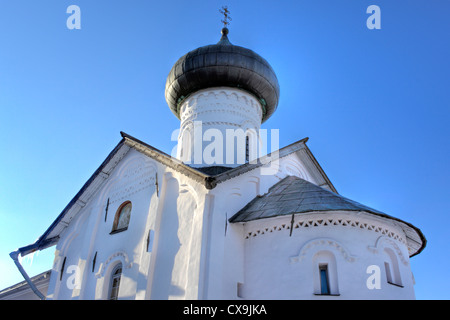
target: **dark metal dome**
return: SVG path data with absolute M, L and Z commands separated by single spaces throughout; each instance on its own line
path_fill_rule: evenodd
M 221 40 L 216 44 L 200 47 L 186 54 L 177 61 L 170 72 L 166 82 L 165 95 L 167 103 L 174 114 L 179 118 L 179 106 L 190 94 L 202 89 L 224 86 L 242 89 L 252 94 L 260 101 L 263 108 L 263 115 L 262 122 L 266 121 L 276 109 L 279 101 L 279 86 L 277 78 L 273 70 L 267 61 L 251 50 L 230 43 L 227 36 L 228 28 L 223 28 Z

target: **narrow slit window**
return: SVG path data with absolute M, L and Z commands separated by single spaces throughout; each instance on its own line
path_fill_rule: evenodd
M 388 262 L 385 262 L 384 265 L 385 265 L 385 269 L 387 281 L 389 283 L 393 283 L 391 271 L 390 266 Z
M 328 266 L 326 265 L 321 265 L 319 266 L 320 280 L 320 291 L 322 295 L 329 295 L 330 293 L 329 281 L 328 272 Z
M 243 291 L 243 284 L 239 282 L 237 284 L 237 297 L 239 298 L 243 298 L 242 289 Z
M 65 256 L 60 270 L 60 280 L 61 282 L 64 273 L 66 260 L 66 258 Z
M 250 154 L 249 145 L 249 136 L 246 136 L 246 145 L 245 143 L 246 148 L 245 161 L 245 163 L 249 163 Z

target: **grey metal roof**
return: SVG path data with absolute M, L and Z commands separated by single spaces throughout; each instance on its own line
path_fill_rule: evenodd
M 222 37 L 217 44 L 204 46 L 189 52 L 178 60 L 171 69 L 167 79 L 165 92 L 166 100 L 172 112 L 179 118 L 179 104 L 192 93 L 202 89 L 225 86 L 242 89 L 251 93 L 260 101 L 264 109 L 262 122 L 268 119 L 276 109 L 278 104 L 280 91 L 279 84 L 275 73 L 267 61 L 256 53 L 249 49 L 231 44 L 227 36 L 229 30 L 225 27 L 222 31 Z
M 347 211 L 366 212 L 381 217 L 390 219 L 400 224 L 407 237 L 409 242 L 414 244 L 415 252 L 413 255 L 420 253 L 425 246 L 426 240 L 421 231 L 409 223 L 396 218 L 330 191 L 295 176 L 288 176 L 269 189 L 269 192 L 265 195 L 256 197 L 243 208 L 228 220 L 233 223 L 243 222 L 289 215 L 325 211 Z
M 10 296 L 17 293 L 21 292 L 25 290 L 31 290 L 27 282 L 26 281 L 22 281 L 20 282 L 15 284 L 0 291 L 0 300 L 6 299 Z M 50 279 L 51 271 L 52 270 L 47 270 L 35 276 L 31 277 L 31 281 L 37 286 L 43 286 L 48 285 Z
M 273 217 L 281 215 L 289 215 L 293 213 L 302 213 L 318 211 L 336 211 L 340 210 L 351 211 L 364 211 L 377 214 L 385 214 L 381 212 L 344 197 L 336 193 L 327 190 L 312 183 L 295 176 L 288 176 L 273 186 L 268 193 L 260 197 L 257 197 L 230 219 L 231 222 L 244 222 L 253 220 Z

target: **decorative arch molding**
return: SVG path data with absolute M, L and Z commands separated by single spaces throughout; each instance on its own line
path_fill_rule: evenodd
M 118 262 L 122 263 L 123 268 L 127 269 L 131 268 L 133 263 L 130 260 L 126 252 L 122 251 L 117 251 L 108 257 L 108 259 L 99 267 L 99 271 L 95 274 L 96 278 L 102 278 L 105 274 L 106 270 L 111 266 L 116 264 Z
M 85 223 L 89 216 L 95 213 L 97 207 L 89 208 L 84 209 L 84 207 L 80 212 L 75 219 L 72 220 L 72 224 L 70 228 L 66 230 L 67 234 L 64 237 L 64 242 L 58 245 L 60 246 L 59 250 L 59 254 L 63 256 L 67 254 L 69 248 L 74 241 L 84 230 Z
M 254 97 L 250 97 L 247 92 L 237 89 L 219 87 L 214 89 L 209 88 L 207 89 L 201 90 L 189 97 L 180 107 L 180 118 L 182 122 L 193 121 L 198 114 L 211 113 L 220 113 L 234 115 L 247 118 L 249 114 L 252 114 L 255 119 L 262 119 L 262 108 L 259 102 Z M 220 100 L 220 104 L 216 103 Z
M 242 128 L 248 129 L 252 129 L 257 130 L 254 128 L 259 128 L 258 123 L 253 119 L 247 119 L 248 115 L 243 111 L 240 112 L 224 108 L 219 108 L 217 109 L 212 109 L 197 111 L 194 113 L 192 109 L 184 111 L 182 114 L 181 120 L 183 121 L 182 130 L 188 126 L 193 126 L 193 122 L 197 119 L 199 115 L 204 115 L 220 113 L 231 115 L 236 117 L 246 119 L 238 123 L 229 123 Z M 229 122 L 203 122 L 203 124 L 212 124 L 217 123 L 222 124 L 226 124 Z M 203 108 L 197 108 L 200 109 L 205 109 Z
M 239 125 L 243 130 L 246 134 L 248 136 L 251 138 L 253 136 L 258 139 L 258 142 L 261 142 L 261 138 L 259 137 L 258 130 L 260 127 L 260 126 L 255 119 L 244 119 Z
M 127 158 L 122 161 L 122 165 L 117 168 L 118 169 L 116 173 L 113 175 L 118 178 L 122 178 L 130 175 L 130 170 L 132 170 L 137 166 L 153 166 L 156 170 L 156 168 L 152 160 L 151 160 L 146 156 L 138 152 L 133 153 L 135 154 L 130 154 Z
M 261 190 L 261 181 L 260 177 L 253 175 L 250 176 L 246 178 L 246 184 L 252 186 L 252 188 L 254 188 L 255 195 L 257 196 L 261 195 L 260 192 L 261 194 L 260 188 Z
M 246 176 L 247 182 L 252 183 L 260 183 L 261 179 L 260 176 L 254 175 L 249 175 L 247 178 Z
M 218 87 L 214 89 L 209 88 L 198 91 L 198 94 L 192 96 L 188 101 L 187 106 L 191 107 L 198 104 L 203 105 L 198 102 L 203 102 L 203 100 L 214 99 L 226 99 L 232 103 L 236 103 L 240 105 L 252 108 L 254 111 L 263 113 L 259 109 L 261 108 L 260 104 L 255 97 L 251 96 L 245 91 L 236 88 L 222 87 Z
M 281 166 L 288 175 L 296 176 L 300 178 L 308 181 L 312 181 L 306 170 L 301 162 L 290 157 L 291 158 L 285 158 L 282 162 L 282 166 Z
M 122 202 L 128 199 L 132 195 L 141 191 L 155 186 L 157 168 L 155 163 L 142 154 L 137 154 L 125 160 L 113 177 L 107 184 L 104 189 L 101 196 L 99 197 L 100 205 L 105 203 L 108 197 L 110 200 L 110 204 L 117 202 Z
M 319 238 L 306 242 L 300 250 L 300 252 L 297 256 L 289 257 L 290 263 L 295 263 L 300 262 L 305 259 L 305 257 L 310 255 L 312 256 L 318 252 L 323 251 L 330 251 L 338 254 L 344 258 L 348 262 L 355 262 L 356 258 L 355 256 L 351 255 L 349 251 L 342 245 L 338 242 L 332 239 L 328 238 Z
M 187 120 L 182 123 L 180 127 L 180 131 L 178 136 L 178 140 L 186 131 L 190 136 L 193 134 L 191 134 L 194 128 L 194 121 L 196 117 L 195 117 L 187 121 Z
M 182 195 L 186 195 L 188 194 L 192 196 L 195 202 L 195 206 L 196 210 L 198 208 L 200 203 L 201 203 L 198 192 L 189 184 L 184 183 L 180 183 L 176 177 L 171 176 L 171 178 L 176 179 L 179 185 L 179 194 Z
M 375 246 L 368 246 L 367 249 L 371 252 L 375 254 L 379 254 L 381 252 L 386 248 L 392 249 L 400 259 L 400 260 L 406 267 L 409 263 L 409 259 L 405 258 L 405 256 L 402 251 L 397 242 L 390 238 L 385 236 L 381 236 L 379 237 L 378 237 L 374 245 Z

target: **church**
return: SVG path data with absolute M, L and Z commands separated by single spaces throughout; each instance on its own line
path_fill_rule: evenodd
M 193 300 L 298 299 L 415 299 L 414 282 L 410 259 L 424 249 L 426 240 L 420 229 L 409 223 L 340 195 L 308 147 L 306 138 L 265 154 L 257 153 L 262 142 L 261 125 L 277 110 L 280 90 L 276 74 L 268 62 L 252 50 L 233 44 L 227 27 L 223 27 L 219 42 L 189 51 L 175 63 L 167 78 L 165 96 L 169 108 L 180 121 L 176 156 L 167 154 L 129 134 L 122 132 L 120 141 L 80 190 L 35 243 L 22 247 L 10 254 L 25 279 L 23 284 L 0 293 L 0 299 L 24 297 L 26 291 L 36 299 L 61 300 L 150 300 L 185 299 Z M 31 280 L 20 264 L 19 257 L 55 246 L 55 258 L 50 271 Z

